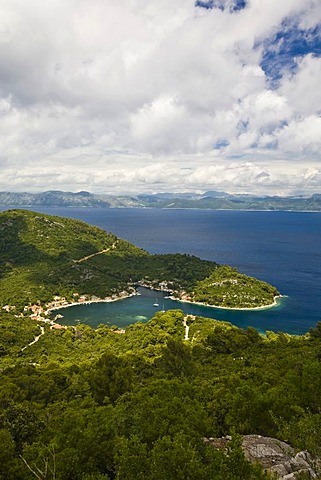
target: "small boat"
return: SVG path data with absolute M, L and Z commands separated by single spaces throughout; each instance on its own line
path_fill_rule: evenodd
M 155 302 L 153 305 L 154 307 L 158 307 L 159 305 L 157 301 L 157 298 Z

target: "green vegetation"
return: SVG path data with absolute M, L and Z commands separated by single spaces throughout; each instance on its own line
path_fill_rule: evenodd
M 217 302 L 218 286 L 222 295 L 221 303 L 227 302 L 226 289 L 237 292 L 237 306 L 257 296 L 256 302 L 270 302 L 270 297 L 261 295 L 266 290 L 272 298 L 278 292 L 272 287 L 240 274 L 232 269 L 185 255 L 152 255 L 99 229 L 78 221 L 16 210 L 0 214 L 1 291 L 0 299 L 5 308 L 0 310 L 0 480 L 164 480 L 177 480 L 267 480 L 271 477 L 261 466 L 247 463 L 240 446 L 240 435 L 249 433 L 272 436 L 289 442 L 297 449 L 306 449 L 316 456 L 321 456 L 320 436 L 321 432 L 321 325 L 302 338 L 268 332 L 264 338 L 253 327 L 243 331 L 227 323 L 187 316 L 178 310 L 158 314 L 146 324 L 138 323 L 127 327 L 126 334 L 102 324 L 95 330 L 86 325 L 51 331 L 49 324 L 32 321 L 22 307 L 31 303 L 44 304 L 58 294 L 72 300 L 74 293 L 104 296 L 130 289 L 138 281 L 155 286 L 167 285 L 180 294 L 193 295 L 204 302 Z M 218 437 L 232 434 L 233 440 L 226 451 L 217 450 L 203 440 L 208 437 Z M 186 322 L 189 327 L 189 340 L 185 340 Z
M 223 307 L 236 308 L 249 308 L 261 305 L 266 305 L 273 302 L 274 296 L 278 295 L 277 289 L 266 283 L 239 273 L 236 269 L 227 266 L 223 266 L 216 269 L 205 279 L 199 282 L 192 295 L 193 300 L 199 302 L 204 302 L 213 305 L 218 305 Z
M 74 292 L 105 296 L 126 287 L 131 273 L 130 262 L 132 258 L 138 259 L 149 254 L 125 241 L 119 239 L 114 235 L 80 221 L 40 214 L 33 212 L 18 210 L 13 210 L 0 214 L 1 287 L 1 300 L 3 304 L 15 305 L 19 308 L 29 303 L 39 302 L 43 303 L 52 299 L 54 295 L 62 295 L 71 298 Z M 87 261 L 82 259 L 102 251 L 106 253 L 91 257 Z
M 0 332 L 0 358 L 5 361 L 10 359 L 10 357 L 18 355 L 21 349 L 35 337 L 39 332 L 39 328 L 36 323 L 29 318 L 16 318 L 8 313 L 1 313 Z
M 1 283 L 0 304 L 14 306 L 16 313 L 22 312 L 25 305 L 37 303 L 44 305 L 56 296 L 64 297 L 69 301 L 74 300 L 74 294 L 93 296 L 104 298 L 125 291 L 130 292 L 138 281 L 155 288 L 166 288 L 174 291 L 178 297 L 186 292 L 196 300 L 224 306 L 259 306 L 272 303 L 277 290 L 255 279 L 239 274 L 236 270 L 219 267 L 216 263 L 199 259 L 193 256 L 177 254 L 159 255 L 151 255 L 126 241 L 119 239 L 114 235 L 80 221 L 21 210 L 13 210 L 0 213 L 0 279 Z M 230 296 L 225 292 L 226 288 L 210 287 L 217 281 L 229 284 Z
M 0 359 L 1 378 L 0 383 L 0 478 L 8 480 L 54 479 L 59 480 L 99 480 L 174 479 L 257 480 L 271 478 L 259 465 L 251 465 L 246 461 L 240 448 L 239 435 L 250 433 L 271 436 L 289 442 L 299 450 L 306 449 L 316 456 L 321 456 L 321 363 L 321 326 L 303 337 L 272 333 L 262 336 L 253 329 L 241 330 L 229 324 L 208 319 L 188 317 L 190 338 L 184 342 L 183 311 L 170 311 L 158 314 L 146 324 L 138 323 L 128 327 L 125 334 L 118 334 L 103 324 L 96 331 L 85 325 L 54 332 L 46 326 L 45 334 L 34 344 L 21 351 L 22 340 L 28 343 L 36 333 L 31 323 L 16 323 L 17 319 L 9 314 L 1 317 L 1 321 L 16 328 L 15 335 Z M 232 434 L 234 440 L 229 447 L 228 455 L 204 443 L 203 437 L 219 437 Z

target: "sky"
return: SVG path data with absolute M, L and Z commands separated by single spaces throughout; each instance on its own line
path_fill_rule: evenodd
M 40 192 L 45 190 L 86 191 L 109 194 L 221 190 L 231 193 L 282 195 L 321 193 L 321 0 L 315 0 L 55 0 L 0 0 L 0 191 Z

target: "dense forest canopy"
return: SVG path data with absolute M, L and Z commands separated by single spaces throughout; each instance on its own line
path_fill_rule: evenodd
M 124 335 L 102 324 L 95 330 L 85 325 L 54 331 L 46 325 L 44 333 L 37 342 L 23 349 L 40 330 L 31 320 L 14 318 L 11 314 L 1 314 L 1 328 L 11 326 L 13 335 L 1 339 L 0 438 L 0 478 L 8 480 L 27 480 L 35 478 L 64 480 L 149 479 L 204 479 L 255 480 L 271 478 L 261 467 L 247 463 L 240 447 L 239 435 L 256 434 L 274 437 L 288 442 L 298 450 L 308 450 L 315 458 L 321 455 L 320 437 L 321 433 L 321 365 L 320 361 L 321 343 L 320 326 L 302 338 L 269 332 L 264 337 L 252 328 L 243 330 L 226 323 L 208 319 L 187 317 L 180 311 L 160 312 L 146 324 L 138 323 L 127 328 Z M 217 450 L 204 442 L 204 438 L 227 436 L 233 437 L 228 452 Z M 184 319 L 189 327 L 189 340 L 185 340 Z
M 96 330 L 84 324 L 55 330 L 49 323 L 32 320 L 23 306 L 32 302 L 46 303 L 56 294 L 73 296 L 74 292 L 103 295 L 129 288 L 138 281 L 155 286 L 165 283 L 176 292 L 196 300 L 217 303 L 219 298 L 229 306 L 234 298 L 247 299 L 270 291 L 270 297 L 264 297 L 264 302 L 270 301 L 278 292 L 271 286 L 240 274 L 234 269 L 186 255 L 152 255 L 114 236 L 78 221 L 21 211 L 0 214 L 1 246 L 1 303 L 8 302 L 0 312 L 0 479 L 5 480 L 164 480 L 209 480 L 256 480 L 274 478 L 261 465 L 248 463 L 241 447 L 242 435 L 254 434 L 272 437 L 289 443 L 298 451 L 307 449 L 315 460 L 321 456 L 321 325 L 300 337 L 271 332 L 261 335 L 253 328 L 243 330 L 228 323 L 187 315 L 179 310 L 158 313 L 146 324 L 138 322 L 122 330 L 102 324 Z M 214 448 L 207 439 L 232 438 L 225 450 Z M 303 471 L 297 478 L 308 478 Z

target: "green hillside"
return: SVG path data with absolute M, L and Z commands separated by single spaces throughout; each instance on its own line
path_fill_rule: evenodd
M 131 258 L 136 260 L 149 254 L 123 240 L 119 239 L 114 235 L 80 221 L 46 215 L 28 211 L 18 210 L 13 210 L 0 213 L 1 302 L 5 303 L 23 305 L 29 302 L 42 302 L 50 300 L 54 295 L 63 295 L 69 298 L 74 292 L 103 296 L 107 295 L 126 287 L 132 273 Z
M 18 310 L 31 303 L 45 304 L 56 296 L 63 296 L 69 301 L 74 299 L 76 294 L 102 298 L 118 294 L 123 291 L 131 292 L 137 282 L 156 288 L 167 288 L 173 291 L 176 296 L 223 306 L 246 307 L 255 307 L 272 303 L 277 290 L 263 282 L 240 274 L 235 270 L 220 266 L 213 262 L 202 260 L 194 256 L 178 254 L 152 255 L 124 240 L 119 239 L 115 235 L 77 220 L 52 216 L 24 210 L 11 210 L 0 213 L 0 304 L 14 306 Z M 219 276 L 223 285 L 219 286 L 213 279 Z M 226 292 L 227 286 L 231 294 L 229 298 Z M 228 279 L 221 276 L 228 275 Z
M 206 301 L 219 301 L 217 289 L 227 298 L 226 288 L 241 301 L 256 292 L 259 284 L 274 295 L 275 289 L 226 267 L 185 255 L 151 255 L 111 234 L 77 221 L 16 210 L 0 214 L 1 244 L 1 302 L 10 299 L 18 304 L 16 308 L 0 311 L 0 480 L 271 480 L 275 478 L 259 464 L 247 462 L 241 447 L 241 436 L 252 434 L 272 437 L 290 443 L 296 451 L 307 450 L 313 455 L 302 454 L 313 470 L 313 478 L 320 478 L 321 434 L 321 324 L 302 338 L 268 331 L 264 337 L 252 328 L 240 329 L 228 323 L 186 315 L 179 310 L 158 313 L 146 324 L 138 322 L 128 327 L 125 333 L 102 324 L 95 330 L 85 324 L 53 330 L 48 323 L 31 321 L 28 312 L 17 315 L 18 306 L 36 298 L 43 302 L 58 293 L 72 296 L 75 291 L 105 294 L 127 288 L 139 280 L 153 286 L 167 281 L 179 293 Z M 232 438 L 224 450 L 214 448 L 210 440 L 225 439 Z M 310 478 L 305 468 L 296 479 Z M 294 462 L 288 462 L 286 468 L 294 468 Z
M 296 451 L 307 450 L 317 459 L 321 454 L 321 401 L 320 326 L 302 338 L 268 332 L 266 337 L 262 336 L 252 328 L 243 330 L 226 323 L 208 319 L 185 317 L 181 310 L 158 314 L 146 324 L 138 323 L 128 327 L 125 334 L 118 334 L 104 324 L 95 330 L 85 325 L 54 331 L 45 324 L 43 334 L 36 343 L 28 345 L 38 333 L 30 320 L 14 318 L 0 312 L 2 348 L 0 358 L 0 478 L 4 480 L 144 480 L 266 480 L 274 478 L 259 465 L 247 462 L 240 447 L 240 435 L 254 434 L 273 437 L 291 444 Z M 203 440 L 210 438 L 220 438 L 227 435 L 234 437 L 227 450 L 217 450 Z M 189 327 L 189 339 L 185 340 L 184 320 Z M 9 332 L 10 324 L 12 335 L 3 337 L 4 325 Z M 311 478 L 302 472 L 300 479 Z M 311 459 L 316 469 L 320 463 Z
M 229 308 L 251 308 L 260 305 L 266 305 L 273 302 L 273 297 L 278 295 L 278 290 L 267 283 L 239 273 L 236 269 L 226 266 L 221 266 L 212 272 L 210 276 L 198 283 L 191 297 L 194 301 L 203 302 L 213 305 L 218 305 Z

